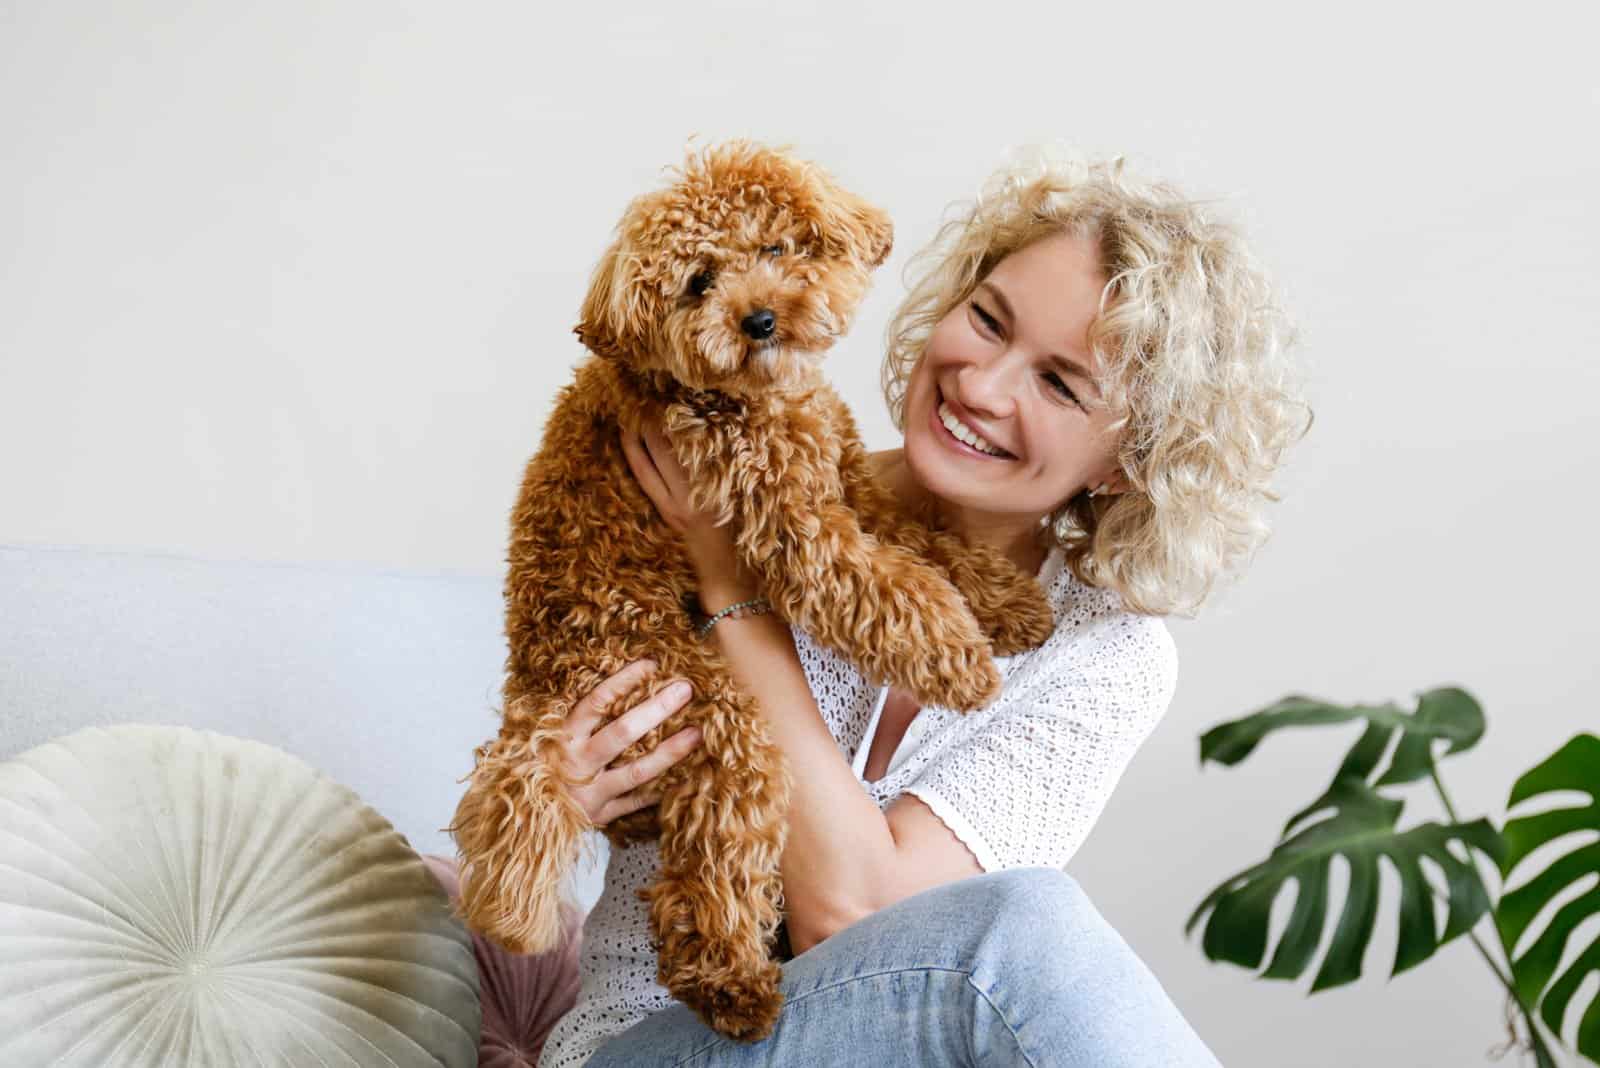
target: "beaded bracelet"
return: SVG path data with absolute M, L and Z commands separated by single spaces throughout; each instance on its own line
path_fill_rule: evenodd
M 768 613 L 772 611 L 772 605 L 764 598 L 757 598 L 733 604 L 708 617 L 697 629 L 697 637 L 702 640 L 706 638 L 715 624 L 720 620 L 726 617 L 744 618 Z

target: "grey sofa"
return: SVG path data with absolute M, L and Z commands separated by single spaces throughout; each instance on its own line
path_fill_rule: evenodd
M 291 752 L 350 788 L 396 826 L 418 852 L 451 855 L 455 850 L 446 833 L 476 746 L 494 733 L 504 651 L 499 578 L 403 573 L 356 567 L 219 562 L 152 553 L 0 544 L 0 761 L 83 726 L 133 722 L 186 725 L 257 740 Z M 595 835 L 594 863 L 579 871 L 571 893 L 584 910 L 597 898 L 605 859 L 604 840 Z

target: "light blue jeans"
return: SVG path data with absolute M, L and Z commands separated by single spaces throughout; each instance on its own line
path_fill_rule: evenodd
M 662 1010 L 612 1039 L 588 1063 L 588 1068 L 805 1066 L 809 1068 L 938 1068 L 942 1066 L 1028 1066 L 1032 1068 L 1218 1068 L 1217 1061 L 1170 1000 L 1158 981 L 1069 876 L 1053 868 L 1024 868 L 971 877 L 914 895 L 846 928 L 784 965 L 784 1005 L 772 1035 L 749 1045 L 718 1036 L 681 1004 Z

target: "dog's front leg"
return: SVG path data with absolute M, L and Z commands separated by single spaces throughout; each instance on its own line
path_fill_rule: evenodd
M 689 478 L 693 502 L 699 510 L 736 520 L 738 549 L 781 617 L 858 665 L 869 678 L 907 690 L 923 704 L 967 711 L 984 705 L 998 693 L 1000 680 L 987 640 L 960 593 L 943 574 L 908 550 L 882 542 L 863 530 L 858 517 L 844 501 L 837 446 L 829 421 L 784 410 L 725 426 L 707 421 L 682 404 L 667 408 L 665 423 Z
M 460 911 L 468 926 L 516 953 L 542 952 L 555 946 L 564 933 L 562 885 L 579 858 L 582 834 L 590 824 L 559 770 L 556 755 L 572 705 L 559 687 L 521 697 L 508 706 L 499 736 L 478 749 L 474 767 L 450 828 L 462 858 Z
M 862 527 L 886 542 L 901 546 L 943 570 L 965 599 L 996 654 L 1006 656 L 1040 646 L 1054 630 L 1055 622 L 1050 602 L 1035 577 L 1022 571 L 996 547 L 981 543 L 971 544 L 953 531 L 939 527 L 937 517 L 930 512 L 912 513 L 871 472 L 865 450 L 851 433 L 841 452 L 840 470 L 847 504 L 859 517 Z

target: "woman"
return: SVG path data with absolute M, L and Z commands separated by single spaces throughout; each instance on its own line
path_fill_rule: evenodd
M 1176 683 L 1176 654 L 1160 615 L 1198 610 L 1219 576 L 1264 541 L 1269 478 L 1310 421 L 1284 356 L 1293 334 L 1240 237 L 1166 185 L 1136 180 L 1121 165 L 1035 157 L 1000 170 L 965 216 L 949 221 L 923 256 L 930 266 L 892 323 L 883 381 L 904 447 L 874 456 L 881 476 L 907 503 L 932 502 L 950 527 L 999 547 L 1047 588 L 1058 626 L 1044 647 L 1002 661 L 1003 692 L 989 707 L 962 717 L 868 685 L 854 669 L 768 615 L 731 611 L 710 630 L 737 679 L 757 700 L 793 774 L 789 836 L 782 862 L 788 933 L 795 958 L 784 965 L 785 1008 L 770 1038 L 746 1045 L 719 1037 L 657 986 L 644 909 L 633 892 L 653 877 L 654 843 L 613 851 L 605 891 L 584 928 L 583 993 L 552 1033 L 540 1065 L 1096 1065 L 1212 1065 L 1216 1063 L 1148 971 L 1061 870 L 1097 818 L 1126 764 L 1165 711 Z M 761 598 L 738 562 L 730 532 L 689 508 L 684 477 L 659 429 L 623 440 L 632 470 L 664 519 L 685 537 L 709 614 Z M 697 742 L 687 729 L 632 765 L 598 774 L 579 796 L 597 826 L 655 801 L 650 782 Z M 579 777 L 595 772 L 688 699 L 660 694 L 600 730 L 593 710 L 580 717 L 566 758 Z M 595 690 L 585 707 L 594 710 L 653 667 L 636 663 Z

